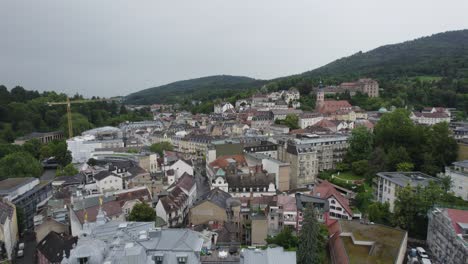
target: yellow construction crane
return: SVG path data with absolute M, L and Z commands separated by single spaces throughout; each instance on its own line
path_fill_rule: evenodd
M 48 107 L 49 106 L 58 105 L 66 105 L 67 107 L 67 114 L 68 128 L 68 132 L 69 138 L 72 138 L 73 136 L 73 128 L 72 121 L 71 108 L 71 104 L 87 103 L 94 102 L 99 102 L 113 100 L 111 99 L 100 99 L 80 100 L 76 100 L 70 101 L 70 99 L 68 96 L 66 102 L 47 102 Z

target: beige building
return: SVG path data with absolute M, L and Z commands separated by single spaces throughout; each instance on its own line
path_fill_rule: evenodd
M 278 150 L 278 159 L 282 161 L 290 164 L 290 188 L 295 188 L 313 183 L 320 171 L 335 169 L 337 163 L 341 162 L 345 154 L 348 147 L 347 136 L 341 135 L 325 135 L 321 136 L 317 135 L 305 135 L 301 138 L 297 138 L 286 141 L 280 140 Z
M 189 223 L 192 225 L 197 225 L 216 222 L 220 223 L 224 223 L 231 219 L 233 214 L 231 207 L 240 207 L 240 202 L 232 198 L 232 196 L 228 193 L 216 188 L 205 194 L 197 200 L 193 206 L 190 210 L 189 215 Z
M 251 218 L 251 245 L 254 246 L 266 245 L 267 244 L 265 240 L 267 238 L 268 234 L 268 222 L 266 217 L 264 213 L 260 212 L 258 213 L 252 213 Z

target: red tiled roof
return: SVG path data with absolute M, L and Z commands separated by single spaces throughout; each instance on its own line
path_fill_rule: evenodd
M 226 156 L 222 156 L 210 163 L 210 166 L 213 167 L 225 168 L 229 165 L 229 161 L 228 163 L 227 159 L 231 159 L 235 160 L 237 164 L 246 165 L 246 161 L 244 156 L 242 155 L 228 155 Z
M 348 101 L 344 100 L 326 100 L 328 101 L 324 101 L 322 106 L 319 108 L 319 112 L 322 113 L 333 113 L 339 110 L 345 109 L 347 108 L 351 108 L 352 106 Z
M 461 228 L 458 224 L 459 223 L 468 223 L 468 210 L 451 209 L 447 209 L 447 211 L 448 215 L 452 222 L 452 224 L 456 233 L 459 234 L 463 233 L 462 229 Z
M 325 180 L 323 182 L 314 187 L 314 188 L 311 194 L 318 197 L 327 199 L 332 196 L 336 199 L 347 212 L 351 217 L 353 215 L 352 211 L 349 206 L 349 202 L 347 198 L 343 197 L 333 186 L 330 182 L 329 182 Z
M 178 180 L 176 184 L 179 187 L 187 191 L 190 191 L 194 185 L 195 183 L 194 178 L 188 174 L 186 173 L 184 173 Z
M 85 223 L 84 222 L 84 218 L 86 212 L 88 216 L 87 221 L 90 222 L 95 222 L 96 220 L 97 215 L 99 211 L 99 205 L 95 206 L 80 210 L 75 212 L 81 224 Z M 119 201 L 111 201 L 104 203 L 102 206 L 102 210 L 105 212 L 106 216 L 111 218 L 118 215 L 122 214 L 122 209 Z
M 140 188 L 142 189 L 130 190 L 125 192 L 121 192 L 116 194 L 116 200 L 123 202 L 124 202 L 137 199 L 141 201 L 150 201 L 152 200 L 151 196 L 151 192 L 146 188 Z

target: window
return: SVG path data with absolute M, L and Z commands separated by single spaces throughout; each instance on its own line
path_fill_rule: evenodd
M 178 264 L 183 264 L 187 263 L 187 257 L 185 256 L 181 257 L 183 256 L 179 257 L 177 257 Z
M 335 200 L 331 200 L 331 203 L 334 204 L 336 203 Z
M 89 257 L 81 257 L 83 258 L 78 258 L 78 263 L 81 264 L 88 264 L 89 263 L 88 258 Z
M 163 262 L 163 256 L 153 256 L 153 260 L 155 264 L 162 264 Z

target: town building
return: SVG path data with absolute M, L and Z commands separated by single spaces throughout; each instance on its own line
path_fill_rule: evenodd
M 468 211 L 464 210 L 445 208 L 435 208 L 428 212 L 428 229 L 426 241 L 434 259 L 436 263 L 443 263 L 464 264 L 468 262 Z
M 348 147 L 348 137 L 344 135 L 329 135 L 305 134 L 307 135 L 298 135 L 298 138 L 286 140 L 278 140 L 278 159 L 282 161 L 290 164 L 290 176 L 291 188 L 295 188 L 314 183 L 316 177 L 320 171 L 333 169 L 336 168 L 336 164 L 342 161 Z
M 204 194 L 198 199 L 190 209 L 189 216 L 189 225 L 198 225 L 210 223 L 226 223 L 234 218 L 233 211 L 232 207 L 240 207 L 240 202 L 232 197 L 229 193 L 223 191 L 218 188 L 216 188 Z
M 235 108 L 231 103 L 227 102 L 225 102 L 218 104 L 214 105 L 214 113 L 217 114 L 221 114 L 230 111 L 234 111 L 235 113 Z
M 0 181 L 0 197 L 2 197 L 6 200 L 11 202 L 16 206 L 16 210 L 21 210 L 23 215 L 22 222 L 17 224 L 28 230 L 33 230 L 34 226 L 34 215 L 36 214 L 37 208 L 43 204 L 46 200 L 52 196 L 52 181 L 40 181 L 39 179 L 30 177 L 24 178 L 10 178 Z
M 112 221 L 106 222 L 105 217 L 102 215 L 99 222 L 95 225 L 87 225 L 82 234 L 79 238 L 75 248 L 72 249 L 69 257 L 63 258 L 61 264 L 73 264 L 77 263 L 98 264 L 108 263 L 113 264 L 152 263 L 161 264 L 166 263 L 183 264 L 200 263 L 200 256 L 203 248 L 211 248 L 211 238 L 207 239 L 200 233 L 187 229 L 164 229 L 156 228 L 153 222 L 132 222 Z
M 337 191 L 331 183 L 327 181 L 323 181 L 314 187 L 312 192 L 312 196 L 320 198 L 327 199 L 328 200 L 329 208 L 328 215 L 330 218 L 351 220 L 355 218 L 360 219 L 362 216 L 360 212 L 353 212 L 350 206 L 349 201 L 346 197 L 344 197 L 341 193 Z
M 298 212 L 296 202 L 296 198 L 293 196 L 282 195 L 278 195 L 272 203 L 268 205 L 267 213 L 268 225 L 268 235 L 273 236 L 277 234 L 285 228 L 290 228 L 290 230 L 295 231 L 297 230 L 297 214 Z
M 420 112 L 416 112 L 416 111 L 411 113 L 410 117 L 415 123 L 425 125 L 432 125 L 443 122 L 450 123 L 451 119 L 451 114 L 449 110 L 445 108 L 439 107 L 428 107 L 430 108 L 425 108 Z
M 35 139 L 39 140 L 42 144 L 46 144 L 55 140 L 63 140 L 64 138 L 64 133 L 61 131 L 53 131 L 51 132 L 34 132 L 27 135 L 26 136 L 15 139 L 14 144 L 17 145 L 22 145 L 26 142 L 30 140 Z
M 0 250 L 0 261 L 1 263 L 4 259 L 11 260 L 14 254 L 14 249 L 18 240 L 18 230 L 17 213 L 15 205 L 7 200 L 0 200 L 0 249 L 4 249 L 6 251 Z
M 54 264 L 61 263 L 64 257 L 67 258 L 70 256 L 70 252 L 74 246 L 77 242 L 77 237 L 66 236 L 52 231 L 46 236 L 38 242 L 36 249 L 37 255 L 37 264 Z
M 299 116 L 299 127 L 302 129 L 304 129 L 310 126 L 312 126 L 316 124 L 324 118 L 322 114 L 318 113 L 304 113 L 300 115 Z
M 413 187 L 420 186 L 424 188 L 428 186 L 432 182 L 439 182 L 440 179 L 430 176 L 421 172 L 379 172 L 373 180 L 373 186 L 374 198 L 377 202 L 384 203 L 388 203 L 389 205 L 390 212 L 394 212 L 394 204 L 397 198 L 397 194 L 399 190 L 409 185 L 409 186 Z
M 256 141 L 258 142 L 253 142 L 245 145 L 244 150 L 244 152 L 251 153 L 263 154 L 264 155 L 272 158 L 277 159 L 277 151 L 278 147 L 277 144 L 273 143 L 269 141 Z
M 363 78 L 353 82 L 344 82 L 337 86 L 332 86 L 322 87 L 321 83 L 319 88 L 323 89 L 324 93 L 327 95 L 331 95 L 348 93 L 352 96 L 356 95 L 358 92 L 364 94 L 368 95 L 370 97 L 379 97 L 379 85 L 377 81 L 372 79 L 367 78 Z
M 463 161 L 459 161 L 452 163 L 452 166 L 445 167 L 445 175 L 451 178 L 452 182 L 451 191 L 457 196 L 461 198 L 466 201 L 468 201 L 468 159 Z
M 326 221 L 329 235 L 329 250 L 331 259 L 331 263 L 336 264 L 369 263 L 404 263 L 408 239 L 408 235 L 406 231 L 377 224 L 355 221 L 330 219 Z
M 91 158 L 93 153 L 96 149 L 109 148 L 124 148 L 123 134 L 121 130 L 117 128 L 113 127 L 102 127 L 94 129 L 83 132 L 81 136 L 74 137 L 67 140 L 67 147 L 72 155 L 72 159 L 74 163 L 80 163 L 87 162 Z

